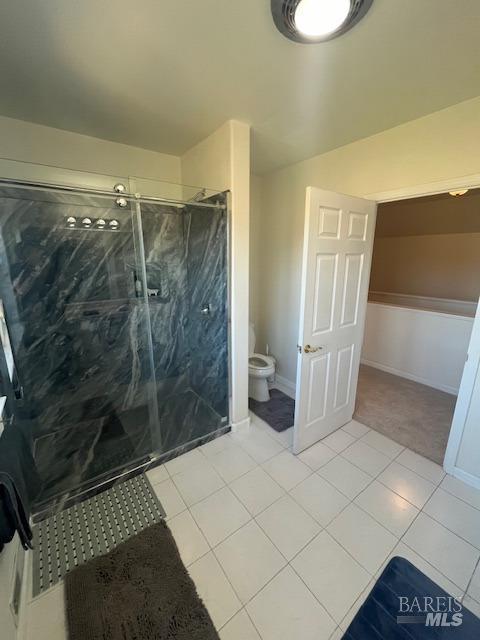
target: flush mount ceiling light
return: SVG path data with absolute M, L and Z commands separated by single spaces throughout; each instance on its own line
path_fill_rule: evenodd
M 468 191 L 468 189 L 458 189 L 460 190 L 450 191 L 449 190 L 449 194 L 454 197 L 457 197 L 465 195 Z
M 303 43 L 316 43 L 326 41 L 343 34 L 354 26 L 367 12 L 372 4 L 373 0 L 271 0 L 271 8 L 274 21 L 280 32 L 291 40 Z

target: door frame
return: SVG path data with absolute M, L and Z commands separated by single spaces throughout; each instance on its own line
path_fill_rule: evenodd
M 478 359 L 470 363 L 467 358 L 463 374 L 452 423 L 446 450 L 443 467 L 446 472 L 474 487 L 480 490 L 480 474 L 476 476 L 464 470 L 456 464 L 460 448 L 462 442 L 464 429 L 470 408 L 477 379 L 480 374 L 479 372 L 480 366 Z M 471 351 L 478 354 L 480 339 L 480 300 L 479 302 L 472 330 L 472 334 L 468 348 L 472 347 Z M 464 391 L 461 395 L 460 391 Z
M 389 191 L 372 193 L 362 196 L 368 199 L 375 200 L 378 204 L 438 194 L 459 189 L 469 189 L 480 188 L 480 173 L 433 182 L 411 186 Z M 455 465 L 463 434 L 464 424 L 461 420 L 453 420 L 451 426 L 443 465 L 443 469 L 448 473 L 470 484 L 478 482 L 476 479 L 466 478 L 465 473 Z M 480 331 L 480 314 L 478 308 L 471 333 Z M 474 385 L 467 382 L 470 394 L 462 406 L 470 406 Z M 462 415 L 467 413 L 462 409 Z M 464 370 L 462 377 L 461 386 L 463 381 Z M 480 299 L 478 305 L 480 306 Z
M 360 196 L 367 199 L 376 201 L 378 204 L 438 194 L 459 189 L 469 189 L 480 188 L 480 173 L 427 183 L 424 183 L 388 191 L 371 193 Z

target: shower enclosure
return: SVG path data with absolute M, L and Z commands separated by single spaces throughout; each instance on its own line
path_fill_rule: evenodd
M 0 183 L 0 294 L 15 370 L 13 391 L 15 424 L 29 434 L 41 484 L 35 508 L 37 512 L 75 500 L 82 495 L 128 474 L 174 456 L 229 429 L 228 302 L 228 215 L 226 194 L 200 195 L 190 201 L 132 196 L 127 188 L 120 194 L 33 185 Z

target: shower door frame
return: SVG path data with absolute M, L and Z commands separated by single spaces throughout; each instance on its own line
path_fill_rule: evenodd
M 170 198 L 142 196 L 130 190 L 133 182 L 131 177 L 88 172 L 47 165 L 31 163 L 4 158 L 0 158 L 0 180 L 4 185 L 27 187 L 44 191 L 48 190 L 106 197 L 126 197 L 132 206 L 139 207 L 143 201 L 159 204 L 184 205 L 209 207 L 213 205 Z M 226 217 L 226 266 L 227 272 L 226 285 L 227 349 L 228 393 L 228 419 L 226 424 L 212 432 L 180 446 L 170 451 L 161 453 L 154 450 L 148 455 L 149 460 L 106 479 L 102 479 L 90 487 L 81 489 L 65 502 L 65 508 L 68 502 L 79 502 L 82 495 L 86 497 L 109 487 L 120 481 L 146 471 L 198 446 L 230 431 L 232 423 L 232 393 L 233 381 L 232 376 L 234 372 L 232 364 L 232 283 L 232 255 L 232 226 L 231 222 L 232 200 L 230 190 L 219 191 L 208 189 L 217 193 L 226 195 L 225 213 Z M 113 187 L 119 183 L 128 186 L 129 191 L 122 193 L 116 192 Z M 40 519 L 49 512 L 50 507 L 34 514 L 36 519 Z M 139 214 L 130 210 L 130 216 Z M 177 184 L 181 187 L 190 185 Z M 151 327 L 149 329 L 151 341 Z M 154 368 L 151 373 L 155 375 Z

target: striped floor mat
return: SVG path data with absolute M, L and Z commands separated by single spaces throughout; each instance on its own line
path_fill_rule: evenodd
M 33 527 L 34 539 L 32 588 L 34 597 L 60 581 L 69 570 L 111 550 L 120 543 L 162 519 L 165 513 L 146 476 L 141 474 L 54 515 L 40 522 Z

